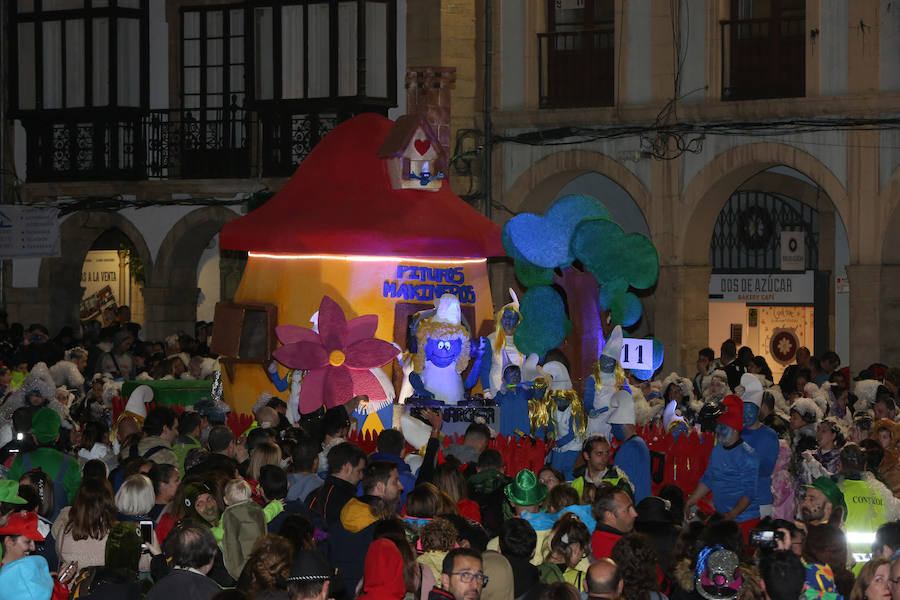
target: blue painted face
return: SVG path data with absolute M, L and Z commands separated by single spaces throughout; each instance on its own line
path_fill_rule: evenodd
M 626 435 L 622 424 L 611 424 L 611 430 L 612 434 L 617 440 L 621 442 L 625 440 Z
M 446 340 L 432 338 L 428 338 L 426 342 L 425 351 L 426 359 L 438 367 L 443 368 L 452 365 L 456 361 L 460 354 L 462 349 L 462 341 L 457 338 Z
M 751 402 L 745 402 L 743 405 L 743 423 L 745 428 L 753 426 L 757 421 L 759 413 L 759 407 Z
M 609 356 L 601 355 L 598 360 L 599 364 L 600 371 L 604 373 L 610 374 L 614 372 L 616 365 L 617 361 Z
M 516 385 L 521 383 L 521 372 L 520 368 L 514 365 L 511 365 L 504 370 L 503 377 L 505 383 L 509 385 Z
M 719 443 L 723 445 L 729 445 L 734 441 L 733 436 L 737 433 L 736 430 L 720 422 L 716 423 L 716 436 Z
M 519 315 L 514 311 L 510 309 L 505 309 L 501 316 L 501 325 L 507 335 L 511 335 L 515 330 L 519 321 Z

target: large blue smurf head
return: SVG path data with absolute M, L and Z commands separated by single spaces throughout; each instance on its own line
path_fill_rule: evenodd
M 414 359 L 414 369 L 421 373 L 427 361 L 440 369 L 455 365 L 456 371 L 460 373 L 467 367 L 470 358 L 469 351 L 469 331 L 461 321 L 461 311 L 458 297 L 451 294 L 445 294 L 437 301 L 435 314 L 421 322 L 416 332 L 418 350 Z

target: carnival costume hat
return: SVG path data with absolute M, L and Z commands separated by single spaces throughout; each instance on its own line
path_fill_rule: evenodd
M 735 553 L 720 546 L 703 547 L 698 556 L 694 576 L 694 587 L 698 594 L 707 600 L 735 600 L 740 594 L 743 582 L 743 578 L 738 559 Z
M 549 384 L 549 389 L 553 391 L 563 391 L 572 389 L 572 383 L 568 371 L 564 365 L 557 361 L 549 361 L 540 368 L 544 375 L 548 376 Z
M 521 368 L 521 381 L 525 382 L 528 381 L 533 381 L 543 375 L 538 363 L 540 359 L 536 353 L 532 353 L 526 357 Z
M 19 389 L 24 397 L 31 395 L 39 396 L 47 400 L 55 399 L 57 386 L 47 366 L 44 362 L 38 362 L 31 370 L 29 374 L 25 379 Z
M 13 535 L 24 536 L 33 541 L 44 541 L 45 537 L 38 531 L 38 517 L 36 513 L 30 512 L 16 512 L 11 515 L 7 524 L 0 528 L 0 536 L 6 536 Z
M 200 482 L 193 482 L 185 485 L 183 491 L 185 510 L 185 516 L 193 519 L 200 523 L 206 523 L 206 519 L 200 515 L 196 508 L 196 502 L 199 497 L 204 494 L 208 494 L 212 495 L 212 491 L 206 483 Z
M 154 394 L 152 388 L 146 385 L 142 385 L 135 388 L 131 393 L 126 404 L 124 414 L 128 413 L 132 416 L 138 419 L 139 424 L 142 424 L 147 415 L 147 409 L 146 404 L 153 401 Z
M 677 401 L 673 400 L 666 405 L 663 414 L 663 423 L 665 432 L 668 433 L 672 431 L 678 427 L 683 425 L 685 430 L 689 429 L 687 423 L 682 415 L 677 410 Z
M 812 399 L 803 397 L 798 397 L 790 407 L 790 412 L 796 412 L 808 423 L 816 423 L 821 417 L 821 412 L 818 406 Z
M 748 373 L 744 373 L 741 377 L 740 384 L 744 389 L 741 398 L 744 403 L 751 403 L 757 406 L 760 407 L 763 394 L 763 388 L 759 378 L 752 374 Z
M 636 423 L 635 418 L 635 404 L 631 394 L 625 390 L 617 390 L 611 398 L 610 403 L 612 410 L 608 419 L 608 424 L 628 424 L 633 425 Z
M 44 444 L 52 442 L 56 440 L 58 436 L 61 423 L 61 418 L 57 412 L 47 407 L 42 407 L 35 412 L 32 418 L 32 432 L 39 444 Z
M 28 502 L 18 495 L 19 484 L 17 481 L 3 479 L 5 480 L 0 480 L 0 502 L 16 504 L 27 504 Z
M 616 326 L 611 333 L 604 346 L 601 356 L 613 359 L 617 362 L 619 361 L 621 354 L 623 342 L 622 326 L 616 325 Z
M 740 432 L 743 428 L 743 403 L 740 397 L 734 394 L 730 394 L 723 399 L 722 405 L 725 410 L 716 420 L 716 421 Z
M 547 486 L 540 482 L 534 472 L 529 469 L 522 469 L 516 476 L 513 482 L 507 485 L 504 490 L 507 498 L 514 504 L 521 506 L 533 506 L 539 504 L 547 497 L 548 491 Z
M 821 492 L 832 505 L 835 508 L 840 507 L 843 512 L 843 518 L 847 518 L 847 507 L 845 502 L 845 498 L 843 493 L 836 483 L 828 476 L 817 477 L 810 485 L 803 485 L 804 489 L 814 488 Z

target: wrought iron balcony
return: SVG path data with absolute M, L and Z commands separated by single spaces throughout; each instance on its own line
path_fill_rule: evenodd
M 739 100 L 790 97 L 801 97 L 805 95 L 805 15 L 787 17 L 732 20 L 721 21 L 722 67 L 722 100 Z
M 324 103 L 315 107 L 274 102 L 258 111 L 247 110 L 234 104 L 224 109 L 207 110 L 171 109 L 143 111 L 126 109 L 107 110 L 87 109 L 56 111 L 37 111 L 21 116 L 27 139 L 27 180 L 31 182 L 164 179 L 235 178 L 266 176 L 289 176 L 324 135 L 338 124 L 356 114 L 368 111 L 387 113 L 387 107 L 376 104 L 348 104 L 337 107 Z
M 611 106 L 614 102 L 614 75 L 615 49 L 613 23 L 587 30 L 538 34 L 539 85 L 540 95 L 539 100 L 541 108 L 558 108 L 600 106 Z

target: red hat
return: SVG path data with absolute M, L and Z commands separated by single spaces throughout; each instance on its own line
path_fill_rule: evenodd
M 725 411 L 717 418 L 717 422 L 722 423 L 738 431 L 742 431 L 743 427 L 743 403 L 740 397 L 734 394 L 726 395 L 722 402 Z
M 45 537 L 37 530 L 38 518 L 36 514 L 32 512 L 16 512 L 11 515 L 6 526 L 0 528 L 0 535 L 22 535 L 33 541 L 44 541 Z

